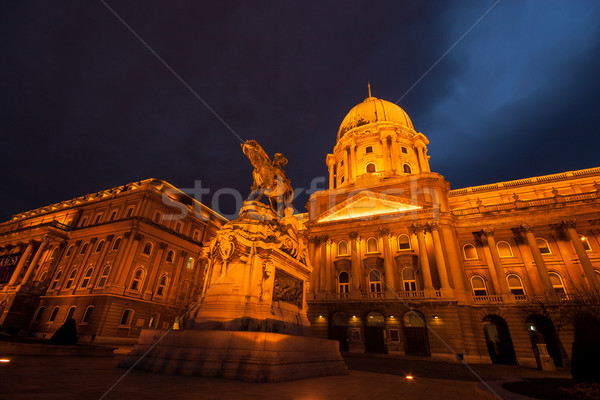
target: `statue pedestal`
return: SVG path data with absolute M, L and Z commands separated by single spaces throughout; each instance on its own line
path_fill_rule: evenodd
M 211 246 L 200 307 L 186 323 L 184 330 L 168 332 L 154 347 L 154 343 L 165 331 L 143 330 L 137 345 L 121 365 L 159 372 L 238 379 L 257 382 L 272 382 L 336 374 L 347 374 L 347 369 L 339 353 L 338 341 L 310 338 L 310 324 L 306 315 L 307 309 L 306 294 L 311 267 L 306 263 L 304 244 L 297 237 L 297 228 L 294 224 L 295 217 L 278 219 L 275 213 L 266 205 L 256 202 L 245 202 L 239 217 L 221 228 Z M 136 363 L 149 349 L 148 354 Z

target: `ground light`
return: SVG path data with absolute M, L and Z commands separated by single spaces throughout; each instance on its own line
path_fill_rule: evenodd
M 407 374 L 405 378 L 410 381 L 414 380 L 414 376 L 410 374 Z
M 0 363 L 8 363 L 12 360 L 3 358 L 1 360 L 0 358 Z

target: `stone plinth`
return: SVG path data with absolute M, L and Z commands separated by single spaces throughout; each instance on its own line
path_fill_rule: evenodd
M 338 342 L 316 338 L 265 332 L 252 332 L 204 330 L 169 331 L 152 350 L 136 364 L 135 368 L 161 373 L 235 379 L 253 382 L 275 382 L 329 375 L 348 374 L 347 368 L 338 350 Z M 142 331 L 138 344 L 125 360 L 121 362 L 120 367 L 129 367 L 135 364 L 146 351 L 163 335 L 165 331 L 147 329 Z

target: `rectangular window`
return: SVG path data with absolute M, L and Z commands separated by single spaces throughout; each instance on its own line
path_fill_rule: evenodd
M 102 214 L 98 214 L 100 215 L 97 215 L 95 219 L 94 224 L 99 224 L 101 220 L 102 216 Z
M 160 224 L 162 221 L 163 216 L 161 212 L 157 211 L 156 211 L 154 215 L 153 221 L 156 223 Z
M 406 147 L 401 147 L 401 150 L 403 154 L 407 154 L 408 152 Z
M 130 309 L 126 309 L 128 310 L 124 310 L 120 323 L 121 326 L 127 326 L 130 324 L 133 313 L 134 312 Z
M 366 146 L 365 149 L 365 153 L 372 153 L 373 151 L 373 147 L 371 146 Z
M 115 209 L 110 215 L 109 219 L 110 221 L 114 221 L 116 218 L 117 212 Z
M 134 207 L 130 207 L 129 209 L 128 207 L 126 214 L 126 218 L 130 218 L 132 216 L 134 209 Z

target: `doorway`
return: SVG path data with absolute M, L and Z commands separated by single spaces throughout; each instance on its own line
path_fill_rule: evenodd
M 504 319 L 497 315 L 487 315 L 483 321 L 483 329 L 488 350 L 491 360 L 493 364 L 514 365 L 516 364 L 516 358 L 509 330 L 507 323 Z
M 417 311 L 410 311 L 405 314 L 403 319 L 405 336 L 405 353 L 409 355 L 425 356 L 430 357 L 430 351 L 427 328 L 424 321 L 425 321 L 423 314 Z
M 370 312 L 367 316 L 365 331 L 365 353 L 374 353 L 387 354 L 387 351 L 385 343 L 385 318 L 381 313 L 375 312 Z

